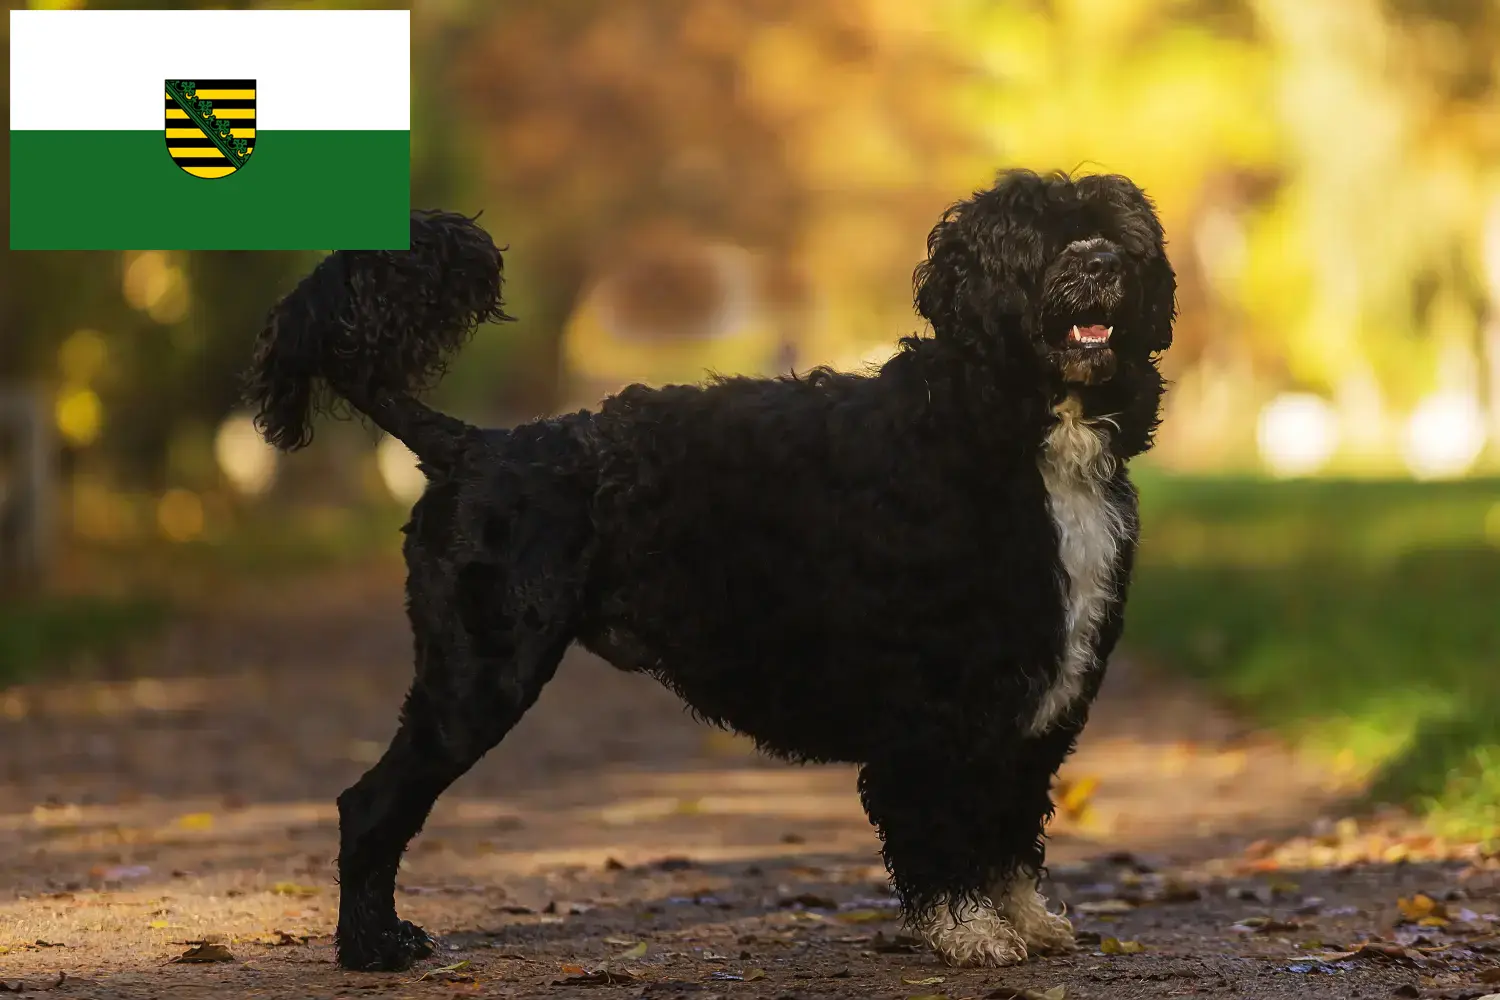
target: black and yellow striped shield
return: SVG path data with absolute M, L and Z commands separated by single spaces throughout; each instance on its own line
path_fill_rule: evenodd
M 256 119 L 256 85 L 254 80 L 215 79 L 211 80 L 166 80 L 165 85 L 165 134 L 167 149 L 174 162 L 187 173 L 204 178 L 220 178 L 233 174 L 247 163 L 254 150 Z

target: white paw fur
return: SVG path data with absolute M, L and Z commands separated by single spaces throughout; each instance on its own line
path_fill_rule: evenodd
M 1073 927 L 1063 914 L 1051 912 L 1047 907 L 1045 897 L 1038 891 L 1036 880 L 1029 876 L 1018 874 L 996 895 L 999 912 L 1022 938 L 1029 953 L 1033 955 L 1044 953 L 1060 953 L 1075 950 L 1075 941 Z
M 944 962 L 951 966 L 978 966 L 1001 967 L 1019 964 L 1027 959 L 1027 945 L 1013 926 L 992 906 L 985 904 L 978 906 L 965 902 L 939 907 L 931 916 L 913 928 Z

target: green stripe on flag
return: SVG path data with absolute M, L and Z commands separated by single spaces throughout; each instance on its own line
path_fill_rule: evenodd
M 11 249 L 404 249 L 409 247 L 410 179 L 410 133 L 403 131 L 257 132 L 255 153 L 242 168 L 227 177 L 212 179 L 190 176 L 172 161 L 162 131 L 19 131 L 11 133 Z

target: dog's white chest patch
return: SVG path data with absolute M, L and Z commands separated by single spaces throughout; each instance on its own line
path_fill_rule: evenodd
M 1029 729 L 1034 736 L 1050 728 L 1079 695 L 1093 660 L 1093 644 L 1113 593 L 1113 577 L 1120 546 L 1128 530 L 1126 515 L 1109 497 L 1106 485 L 1114 470 L 1114 460 L 1108 451 L 1105 433 L 1084 420 L 1077 396 L 1070 396 L 1054 410 L 1060 419 L 1045 441 L 1039 463 L 1059 541 L 1060 562 L 1067 578 L 1065 601 L 1065 641 L 1056 676 L 1042 696 Z

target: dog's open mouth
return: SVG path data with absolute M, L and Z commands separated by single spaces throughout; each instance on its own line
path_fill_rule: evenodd
M 1076 325 L 1068 331 L 1068 347 L 1073 348 L 1107 348 L 1110 344 L 1110 334 L 1115 333 L 1115 327 L 1107 327 L 1096 322 L 1082 327 Z
M 1104 315 L 1081 317 L 1069 327 L 1055 355 L 1065 381 L 1075 384 L 1093 385 L 1109 381 L 1115 374 L 1117 361 L 1112 343 L 1115 327 Z
M 1072 348 L 1096 349 L 1108 346 L 1114 327 L 1097 324 L 1088 325 L 1072 325 L 1067 337 L 1067 347 Z

